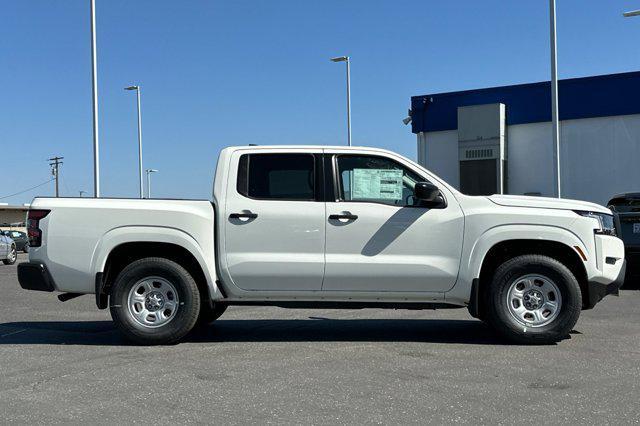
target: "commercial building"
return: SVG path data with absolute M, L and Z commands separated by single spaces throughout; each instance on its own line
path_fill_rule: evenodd
M 28 205 L 9 205 L 5 203 L 0 203 L 0 230 L 21 228 L 25 226 L 26 215 L 28 210 Z
M 555 196 L 555 166 L 551 119 L 551 91 L 549 82 L 536 83 L 417 96 L 411 98 L 412 132 L 417 135 L 418 161 L 466 194 L 488 194 L 497 193 Z M 562 196 L 605 204 L 616 193 L 640 191 L 640 72 L 624 73 L 563 80 L 559 81 L 559 114 L 561 125 L 560 151 Z

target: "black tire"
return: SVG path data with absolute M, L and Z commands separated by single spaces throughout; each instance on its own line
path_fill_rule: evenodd
M 200 295 L 196 284 L 192 276 L 180 265 L 170 260 L 163 258 L 150 257 L 134 261 L 123 269 L 117 277 L 110 292 L 110 311 L 114 322 L 127 339 L 139 344 L 150 345 L 168 344 L 177 342 L 192 330 L 198 318 L 200 307 Z M 175 315 L 163 325 L 152 327 L 140 323 L 134 316 L 128 304 L 129 295 L 135 285 L 146 277 L 159 277 L 171 283 L 177 292 L 178 305 L 175 311 Z
M 29 252 L 29 248 L 30 248 L 28 243 L 26 243 L 23 247 L 23 251 L 24 253 L 28 253 Z
M 486 320 L 492 328 L 512 342 L 523 344 L 549 344 L 557 342 L 566 337 L 576 324 L 582 308 L 582 295 L 578 281 L 567 267 L 555 259 L 541 255 L 522 255 L 509 260 L 504 263 L 496 270 L 487 295 L 487 310 Z M 510 287 L 520 278 L 530 274 L 536 274 L 550 279 L 560 291 L 561 301 L 559 311 L 553 320 L 547 324 L 536 327 L 530 327 L 518 321 L 511 312 L 508 304 L 512 302 L 508 296 Z
M 14 265 L 17 259 L 17 255 L 16 246 L 12 245 L 6 259 L 2 260 L 5 265 Z
M 200 313 L 198 320 L 198 326 L 205 326 L 213 322 L 219 318 L 227 309 L 228 305 L 224 304 L 217 302 L 219 303 L 213 303 L 213 306 L 208 305 L 210 304 L 205 303 L 201 304 Z

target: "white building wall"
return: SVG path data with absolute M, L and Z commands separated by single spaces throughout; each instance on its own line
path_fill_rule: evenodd
M 627 115 L 562 121 L 561 126 L 561 157 L 563 198 L 574 198 L 605 204 L 613 194 L 640 190 L 640 115 Z M 554 196 L 553 146 L 551 138 L 551 122 L 507 126 L 508 156 L 508 194 L 520 194 L 538 192 L 545 196 Z M 418 134 L 418 161 L 454 186 L 459 188 L 458 149 L 457 130 Z
M 640 191 L 640 114 L 566 121 L 561 128 L 562 135 L 561 158 L 563 190 L 563 197 L 581 199 L 604 204 L 616 193 L 636 191 Z
M 459 188 L 458 145 L 458 134 L 456 129 L 450 131 L 428 132 L 418 134 L 418 159 L 419 163 L 440 177 L 455 188 Z
M 555 179 L 553 170 L 554 158 L 554 149 L 552 139 L 552 127 L 550 122 L 545 122 L 508 126 L 508 133 L 507 140 L 508 148 L 507 169 L 508 189 L 507 193 L 512 194 L 539 193 L 543 196 L 554 196 Z

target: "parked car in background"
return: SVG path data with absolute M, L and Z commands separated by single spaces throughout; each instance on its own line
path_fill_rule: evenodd
M 8 236 L 3 233 L 0 233 L 0 260 L 6 265 L 10 265 L 15 263 L 17 258 L 17 254 L 16 245 L 12 239 Z
M 625 193 L 614 196 L 608 203 L 609 207 L 616 215 L 618 219 L 620 231 L 619 236 L 624 241 L 627 264 L 627 269 L 625 281 L 626 286 L 640 286 L 640 192 L 635 193 Z
M 12 230 L 2 231 L 3 235 L 10 237 L 14 242 L 16 246 L 16 250 L 22 252 L 27 253 L 29 249 L 29 242 L 27 234 L 23 232 Z

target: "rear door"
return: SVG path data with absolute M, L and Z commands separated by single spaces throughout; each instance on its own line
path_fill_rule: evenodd
M 325 207 L 321 177 L 321 152 L 312 153 L 307 150 L 273 150 L 236 151 L 232 154 L 225 201 L 225 240 L 225 251 L 226 269 L 234 285 L 244 290 L 267 291 L 306 291 L 321 290 L 324 272 L 325 222 Z

